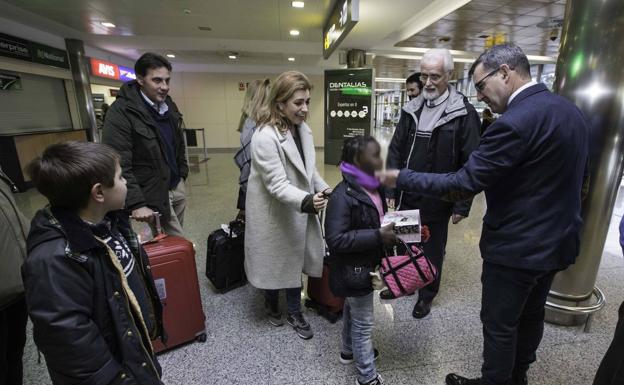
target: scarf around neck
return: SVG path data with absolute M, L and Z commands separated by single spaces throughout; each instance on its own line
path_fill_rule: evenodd
M 346 174 L 354 177 L 359 185 L 366 189 L 371 190 L 376 190 L 380 186 L 380 182 L 373 176 L 365 172 L 356 166 L 350 163 L 345 162 L 341 162 L 339 167 L 342 172 Z

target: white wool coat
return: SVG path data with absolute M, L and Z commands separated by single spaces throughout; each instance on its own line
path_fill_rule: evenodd
M 304 122 L 297 128 L 304 154 L 305 164 L 302 160 L 293 137 L 289 131 L 282 135 L 274 126 L 264 126 L 256 131 L 251 142 L 251 168 L 246 194 L 245 269 L 249 282 L 254 286 L 261 289 L 277 289 L 301 287 L 301 272 L 314 277 L 320 277 L 322 273 L 324 250 L 324 243 L 318 216 L 301 212 L 302 201 L 307 195 L 322 191 L 329 187 L 319 174 L 315 165 L 315 151 L 311 129 Z

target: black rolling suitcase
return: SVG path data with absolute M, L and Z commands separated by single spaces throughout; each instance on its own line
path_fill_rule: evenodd
M 209 235 L 207 243 L 206 276 L 219 293 L 225 293 L 246 284 L 247 280 L 244 268 L 244 223 L 240 221 L 234 221 L 229 224 L 229 233 L 220 228 Z

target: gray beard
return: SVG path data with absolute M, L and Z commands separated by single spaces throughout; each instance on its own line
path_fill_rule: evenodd
M 422 93 L 425 100 L 434 100 L 440 97 L 440 93 L 437 90 L 430 92 L 424 89 Z

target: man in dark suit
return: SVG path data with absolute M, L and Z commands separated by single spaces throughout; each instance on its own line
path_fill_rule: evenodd
M 379 176 L 387 185 L 453 201 L 461 200 L 485 190 L 487 211 L 484 217 L 480 248 L 483 259 L 481 320 L 483 324 L 484 344 L 482 378 L 468 379 L 452 373 L 445 378 L 448 385 L 478 385 L 527 384 L 527 371 L 543 335 L 544 305 L 555 273 L 574 263 L 579 251 L 581 220 L 581 192 L 587 181 L 585 170 L 587 165 L 589 129 L 579 109 L 567 100 L 549 92 L 545 86 L 531 81 L 529 63 L 521 48 L 506 44 L 492 47 L 478 58 L 470 70 L 479 100 L 483 100 L 493 112 L 503 115 L 485 131 L 478 147 L 461 169 L 454 173 L 442 174 L 419 173 L 408 170 L 391 170 Z

